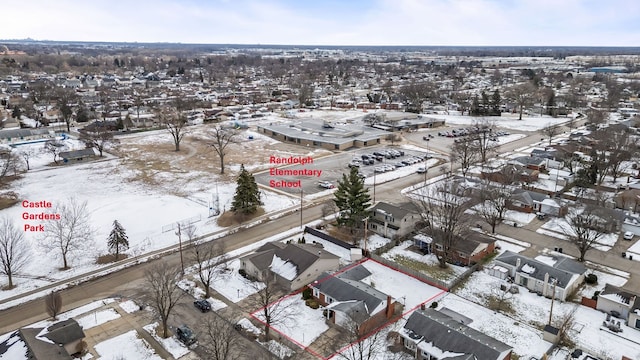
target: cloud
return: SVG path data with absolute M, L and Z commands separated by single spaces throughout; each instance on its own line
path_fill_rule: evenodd
M 14 2 L 6 11 L 0 22 L 0 33 L 3 38 L 27 38 L 58 40 L 154 42 L 340 45 L 469 45 L 488 46 L 495 45 L 570 46 L 639 46 L 640 32 L 640 2 L 625 0 L 601 1 L 585 0 L 355 0 L 346 2 L 333 0 L 311 2 L 290 0 L 162 0 L 152 1 L 96 0 L 92 1 L 62 0 L 56 1 L 34 0 L 27 2 Z

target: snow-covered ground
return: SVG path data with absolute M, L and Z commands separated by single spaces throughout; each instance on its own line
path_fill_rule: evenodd
M 481 120 L 485 120 L 499 127 L 507 129 L 511 129 L 519 131 L 537 131 L 551 124 L 558 124 L 566 122 L 568 118 L 554 118 L 549 116 L 533 117 L 523 116 L 523 120 L 518 120 L 518 114 L 509 114 L 503 113 L 501 117 L 485 117 L 465 116 L 455 115 L 433 114 L 428 115 L 429 118 L 443 119 L 447 125 L 471 125 Z
M 264 288 L 264 284 L 260 282 L 253 282 L 241 276 L 238 271 L 240 267 L 240 259 L 235 259 L 227 264 L 227 266 L 230 270 L 222 274 L 212 281 L 211 288 L 232 302 L 236 303 L 242 300 Z
M 119 313 L 114 309 L 111 308 L 98 311 L 95 311 L 91 314 L 86 315 L 76 319 L 79 324 L 85 330 L 89 329 L 108 322 L 117 319 L 121 317 Z
M 371 272 L 371 275 L 361 281 L 388 295 L 405 306 L 405 311 L 419 307 L 421 304 L 432 301 L 444 293 L 444 291 L 394 269 L 388 267 L 373 260 L 369 259 L 361 263 L 365 268 Z
M 174 337 L 163 338 L 156 333 L 156 331 L 158 328 L 159 324 L 156 322 L 143 327 L 144 330 L 150 333 L 150 334 L 157 342 L 161 344 L 163 348 L 169 352 L 175 359 L 178 359 L 185 355 L 189 353 L 189 349 L 183 344 Z
M 417 261 L 428 266 L 432 266 L 438 270 L 439 262 L 434 254 L 428 254 L 424 255 L 407 249 L 413 245 L 413 241 L 405 241 L 399 245 L 394 247 L 381 256 L 392 261 L 397 261 L 399 257 Z M 467 268 L 451 264 L 448 265 L 449 272 L 445 273 L 439 272 L 440 276 L 440 280 L 447 281 L 464 272 Z M 430 273 L 426 272 L 424 273 L 433 277 L 439 277 Z
M 5 347 L 7 348 L 5 352 L 0 354 L 0 360 L 26 360 L 28 359 L 26 354 L 28 349 L 26 343 L 22 340 L 17 331 L 16 332 L 12 332 L 0 336 L 0 347 Z
M 107 156 L 105 160 L 65 166 L 49 167 L 54 157 L 40 152 L 30 159 L 31 170 L 11 185 L 17 190 L 21 199 L 52 202 L 53 208 L 37 209 L 24 209 L 20 203 L 10 208 L 0 211 L 0 215 L 9 217 L 21 230 L 25 224 L 36 225 L 45 223 L 38 220 L 22 220 L 22 214 L 26 212 L 34 214 L 42 212 L 55 213 L 55 207 L 67 203 L 71 197 L 81 202 L 87 200 L 87 213 L 94 232 L 93 237 L 87 241 L 85 251 L 70 254 L 71 269 L 64 271 L 58 270 L 62 265 L 58 251 L 46 251 L 39 245 L 40 233 L 24 232 L 33 257 L 39 260 L 30 262 L 20 271 L 28 277 L 15 278 L 16 289 L 0 292 L 0 299 L 9 297 L 32 290 L 55 281 L 75 276 L 100 268 L 95 262 L 97 256 L 107 254 L 107 236 L 114 220 L 118 220 L 127 231 L 130 247 L 126 253 L 135 256 L 176 244 L 179 238 L 171 231 L 165 231 L 177 222 L 192 219 L 200 234 L 223 230 L 209 214 L 207 203 L 217 189 L 220 205 L 228 208 L 235 190 L 235 184 L 231 183 L 217 185 L 209 179 L 199 178 L 200 174 L 183 174 L 181 178 L 185 183 L 174 195 L 164 187 L 146 186 L 129 179 L 135 171 L 121 164 L 120 159 Z M 296 204 L 298 200 L 268 191 L 262 191 L 265 212 L 278 211 Z M 78 140 L 67 139 L 63 141 L 69 148 L 80 148 Z M 168 184 L 177 181 L 168 174 L 157 174 L 165 176 Z M 28 147 L 41 148 L 41 144 Z M 148 141 L 155 141 L 153 134 Z
M 121 335 L 109 339 L 99 343 L 94 346 L 95 351 L 100 355 L 100 360 L 117 360 L 124 359 L 147 360 L 162 360 L 145 340 L 140 338 L 136 330 L 132 330 Z
M 494 312 L 478 305 L 467 304 L 457 307 L 458 311 L 474 320 L 470 326 L 482 331 L 514 347 L 516 353 L 521 356 L 526 355 L 540 357 L 548 343 L 540 343 L 536 342 L 541 338 L 541 331 L 536 329 L 548 322 L 551 300 L 528 291 L 520 286 L 520 293 L 512 295 L 507 301 L 511 304 L 513 311 L 509 316 Z M 640 331 L 625 327 L 623 333 L 614 335 L 600 329 L 605 314 L 596 310 L 579 305 L 575 303 L 555 301 L 553 314 L 554 322 L 567 314 L 575 312 L 575 323 L 571 336 L 582 348 L 592 354 L 609 354 L 612 358 L 619 359 L 623 355 L 638 358 L 638 346 L 633 341 L 640 342 Z M 480 304 L 484 304 L 486 295 L 495 294 L 500 285 L 507 283 L 482 271 L 473 274 L 470 279 L 461 288 L 456 291 L 456 295 L 467 300 L 457 300 L 456 303 L 471 301 Z M 585 292 L 592 292 L 601 287 L 608 281 L 614 284 L 623 284 L 626 279 L 615 275 L 596 272 L 598 276 L 598 285 Z M 521 329 L 528 329 L 529 337 L 513 337 L 512 333 Z M 447 295 L 439 303 L 455 310 L 450 303 L 451 295 Z M 488 315 L 476 315 L 475 309 L 480 309 Z M 504 325 L 508 325 L 508 329 L 498 330 Z M 631 340 L 621 340 L 620 336 Z M 518 326 L 513 325 L 518 322 Z M 504 323 L 498 326 L 500 322 Z
M 123 301 L 118 304 L 122 310 L 123 310 L 128 313 L 133 313 L 140 310 L 140 305 L 136 304 L 133 300 L 125 300 L 127 301 Z
M 275 311 L 281 314 L 278 323 L 273 325 L 273 329 L 279 333 L 285 336 L 301 347 L 308 346 L 325 331 L 328 329 L 321 308 L 317 309 L 313 309 L 307 306 L 299 293 L 282 299 L 270 306 L 280 309 Z M 264 322 L 262 311 L 256 311 L 251 315 L 260 321 Z
M 567 235 L 573 233 L 573 230 L 564 218 L 552 218 L 542 225 L 536 232 L 549 236 L 564 240 L 569 240 Z M 608 251 L 614 246 L 618 239 L 618 234 L 612 233 L 607 233 L 599 237 L 593 245 L 594 248 L 603 251 Z

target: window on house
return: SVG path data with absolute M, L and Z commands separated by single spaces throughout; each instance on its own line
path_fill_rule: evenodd
M 438 251 L 443 251 L 444 249 L 442 245 L 443 244 L 437 244 L 439 243 L 435 244 L 435 249 Z
M 408 339 L 405 339 L 404 342 L 405 347 L 410 350 L 415 350 L 416 348 L 416 344 L 415 342 Z
M 313 296 L 317 298 L 319 298 L 319 290 L 315 288 L 311 288 L 313 289 Z

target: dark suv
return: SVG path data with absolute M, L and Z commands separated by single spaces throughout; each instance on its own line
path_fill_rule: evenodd
M 211 305 L 208 301 L 203 299 L 199 299 L 194 301 L 194 306 L 204 313 L 210 311 L 211 311 Z
M 188 346 L 196 342 L 196 338 L 195 335 L 191 329 L 186 325 L 182 325 L 176 329 L 176 335 L 181 342 Z

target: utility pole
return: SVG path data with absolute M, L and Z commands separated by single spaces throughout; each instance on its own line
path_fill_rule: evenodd
M 367 253 L 368 252 L 367 245 L 367 233 L 368 221 L 369 217 L 365 217 L 363 221 L 364 221 L 364 247 L 365 257 Z
M 181 232 L 181 224 L 179 223 L 177 223 L 178 231 L 177 229 L 176 235 L 178 236 L 179 242 L 180 261 L 181 263 L 181 272 L 184 277 L 184 268 L 183 253 L 182 249 Z
M 551 325 L 552 320 L 552 316 L 554 301 L 555 297 L 556 285 L 557 281 L 556 279 L 552 279 L 552 285 L 553 285 L 551 301 L 550 312 L 549 318 L 548 325 Z
M 375 205 L 376 191 L 376 172 L 374 168 L 373 186 L 373 202 Z
M 301 187 L 300 192 L 300 226 L 302 230 L 303 228 L 303 213 L 302 215 L 303 207 L 303 190 Z

